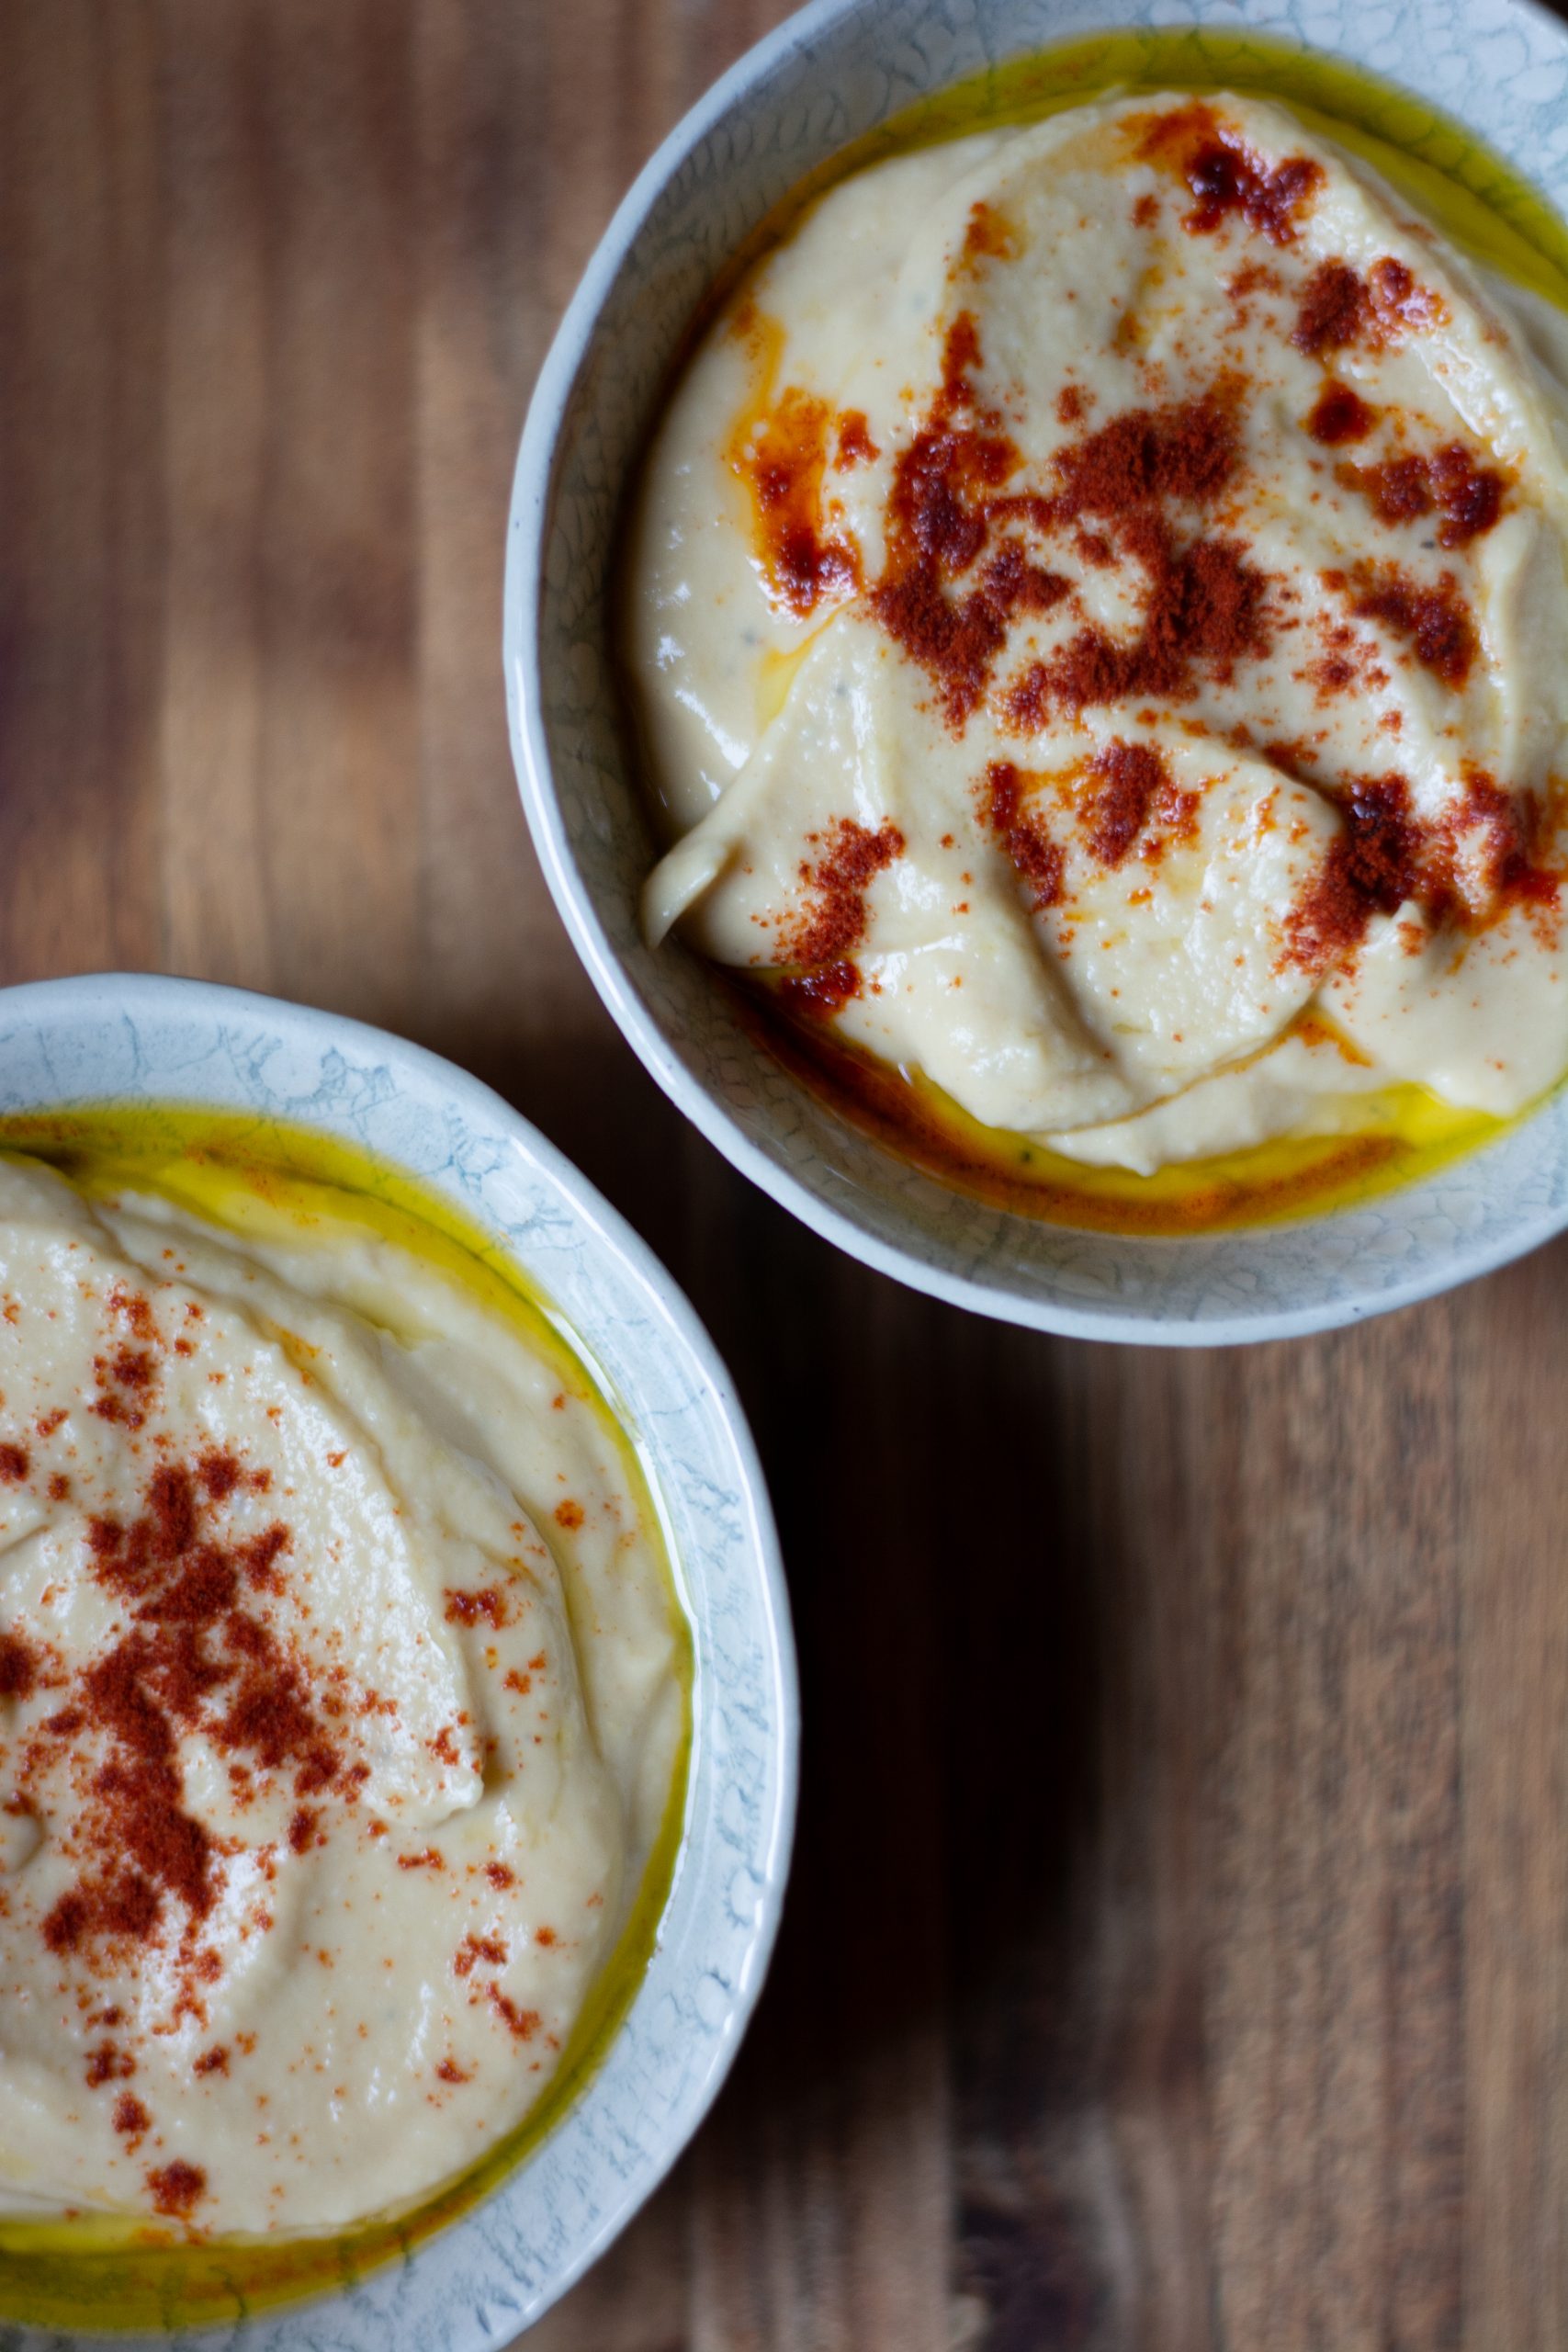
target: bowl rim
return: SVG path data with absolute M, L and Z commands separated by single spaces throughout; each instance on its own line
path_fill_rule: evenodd
M 561 430 L 607 294 L 654 205 L 691 153 L 741 97 L 795 50 L 874 5 L 874 0 L 809 0 L 735 61 L 675 123 L 632 181 L 593 249 L 552 339 L 529 401 L 513 469 L 505 554 L 502 650 L 513 758 L 526 820 L 553 901 L 591 980 L 621 1032 L 665 1094 L 732 1165 L 816 1234 L 862 1264 L 947 1304 L 1054 1335 L 1154 1346 L 1228 1346 L 1311 1335 L 1415 1305 L 1526 1256 L 1568 1227 L 1568 1201 L 1525 1216 L 1482 1247 L 1459 1244 L 1446 1261 L 1361 1296 L 1319 1299 L 1298 1307 L 1160 1319 L 1111 1306 L 1080 1307 L 1064 1295 L 1037 1298 L 932 1264 L 915 1250 L 874 1235 L 751 1139 L 728 1110 L 688 1070 L 626 974 L 573 858 L 552 765 L 543 707 L 540 627 L 555 463 Z M 1501 0 L 1505 14 L 1527 19 L 1568 55 L 1568 24 L 1540 0 Z M 1179 1252 L 1209 1237 L 1137 1237 L 1144 1245 Z M 1213 0 L 1187 0 L 1181 23 L 1213 21 Z M 1299 1233 L 1354 1213 L 1354 1205 L 1280 1227 Z M 1484 1142 L 1465 1157 L 1473 1165 L 1493 1147 Z M 1254 12 L 1244 0 L 1235 17 L 1244 24 Z M 1549 1102 L 1522 1115 L 1546 1116 Z
M 757 1606 L 752 1632 L 773 1702 L 773 1797 L 755 1838 L 760 1869 L 755 1914 L 740 1966 L 724 1985 L 725 2006 L 672 2125 L 636 2164 L 618 2171 L 591 2231 L 509 2309 L 486 2297 L 490 2318 L 473 2317 L 473 2334 L 443 2337 L 451 2352 L 491 2352 L 536 2322 L 596 2262 L 656 2190 L 700 2129 L 730 2071 L 767 1978 L 784 1910 L 798 1808 L 800 1707 L 798 1668 L 782 1550 L 761 1462 L 731 1374 L 693 1306 L 647 1243 L 565 1154 L 496 1091 L 440 1054 L 374 1024 L 260 992 L 175 975 L 107 971 L 0 987 L 0 1027 L 115 1018 L 190 1022 L 199 1029 L 243 1021 L 322 1048 L 344 1046 L 422 1079 L 478 1127 L 496 1131 L 558 1191 L 592 1242 L 618 1261 L 662 1328 L 684 1351 L 716 1426 L 734 1458 L 745 1575 Z M 640 1986 L 597 2063 L 543 2137 L 483 2198 L 419 2241 L 401 2262 L 381 2263 L 346 2289 L 332 2289 L 222 2323 L 195 2322 L 164 2339 L 203 2352 L 278 2329 L 286 2342 L 296 2320 L 341 2310 L 347 2297 L 418 2267 L 427 2253 L 517 2193 L 535 2163 L 592 2102 L 608 2061 L 643 1995 Z M 682 1835 L 654 1949 L 662 1941 L 693 1845 L 693 1796 L 713 1748 L 702 1739 L 699 1704 L 706 1633 L 679 1554 L 673 1559 L 694 1638 L 694 1735 Z M 55 2352 L 150 2340 L 142 2334 L 57 2333 L 0 2316 L 0 2344 Z M 63 1089 L 47 1095 L 36 1089 L 39 1109 L 114 1102 L 116 1093 Z M 657 1430 L 636 1419 L 636 1397 L 626 1397 L 626 1411 L 658 1476 L 669 1476 Z M 196 1076 L 188 1092 L 131 1086 L 125 1101 L 211 1102 Z M 594 1365 L 601 1362 L 596 1340 L 578 1316 L 559 1311 Z M 395 2351 L 401 2333 L 395 2316 L 386 2314 L 384 2342 Z M 528 1270 L 525 1246 L 498 1233 L 497 1240 Z M 295 1123 L 331 1134 L 325 1118 L 304 1113 Z M 420 2343 L 423 2321 L 412 2315 L 409 2344 Z M 440 1181 L 410 1170 L 418 1181 L 441 1191 Z M 482 1223 L 484 1212 L 463 1201 L 469 1216 Z M 538 1288 L 555 1305 L 547 1281 Z

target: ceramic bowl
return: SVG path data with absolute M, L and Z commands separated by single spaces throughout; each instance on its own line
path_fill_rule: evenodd
M 744 237 L 792 187 L 841 147 L 934 93 L 1004 61 L 1100 32 L 1190 23 L 1201 27 L 1219 78 L 1235 32 L 1269 33 L 1359 64 L 1412 94 L 1404 129 L 1440 155 L 1445 130 L 1430 110 L 1459 119 L 1568 210 L 1568 29 L 1525 0 L 818 0 L 742 59 L 672 132 L 628 193 L 592 259 L 542 371 L 521 444 L 510 518 L 503 650 L 515 756 L 533 836 L 563 919 L 608 1008 L 654 1078 L 719 1149 L 784 1206 L 855 1257 L 935 1295 L 1026 1325 L 1106 1340 L 1207 1343 L 1272 1338 L 1346 1323 L 1441 1290 L 1527 1251 L 1568 1223 L 1568 1097 L 1564 1094 L 1479 1152 L 1374 1203 L 1303 1221 L 1171 1240 L 1069 1230 L 1014 1216 L 945 1189 L 851 1129 L 753 1042 L 713 972 L 674 943 L 650 955 L 637 934 L 637 891 L 656 854 L 626 754 L 606 638 L 607 586 L 621 503 L 681 336 L 705 290 Z
M 557 1150 L 490 1090 L 431 1053 L 350 1020 L 193 981 L 112 975 L 0 990 L 0 1112 L 156 1102 L 278 1117 L 350 1142 L 412 1174 L 487 1231 L 567 1319 L 641 1440 L 651 1481 L 663 1504 L 694 1644 L 694 1733 L 684 1836 L 654 1956 L 607 2052 L 561 2120 L 482 2205 L 331 2299 L 173 2338 L 189 2352 L 267 2352 L 330 2343 L 335 2352 L 491 2352 L 536 2318 L 580 2276 L 652 2190 L 695 2130 L 725 2075 L 760 1989 L 780 1913 L 794 1816 L 797 1705 L 787 1606 L 771 1512 L 754 1450 L 727 1372 L 686 1302 L 642 1243 Z M 127 2344 L 125 2335 L 62 2335 L 0 2322 L 0 2352 L 87 2352 Z

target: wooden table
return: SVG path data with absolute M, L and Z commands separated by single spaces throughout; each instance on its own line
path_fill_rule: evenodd
M 537 2331 L 537 2352 L 1522 2352 L 1568 2343 L 1568 1248 L 1370 1329 L 1238 1354 L 1121 1351 L 1029 1338 L 919 1300 L 838 1257 L 766 1202 L 682 1125 L 621 1044 L 569 950 L 530 854 L 509 765 L 498 654 L 502 526 L 517 427 L 551 327 L 623 184 L 682 105 L 779 11 L 753 0 L 0 0 L 0 976 L 8 981 L 113 965 L 201 974 L 343 1009 L 410 1033 L 493 1081 L 586 1168 L 674 1268 L 739 1376 L 782 1518 L 803 1657 L 806 1779 L 793 1895 L 772 1982 L 735 2077 L 690 2157 L 601 2267 Z

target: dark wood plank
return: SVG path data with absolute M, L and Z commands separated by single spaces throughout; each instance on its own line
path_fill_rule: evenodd
M 601 1012 L 551 913 L 514 802 L 499 674 L 501 537 L 517 425 L 554 321 L 622 187 L 682 105 L 781 10 L 766 0 L 85 0 L 17 1 L 0 32 L 0 978 L 125 964 L 208 973 L 385 1020 L 476 1068 L 546 1126 L 631 1216 L 680 1275 L 736 1369 L 774 1482 L 802 1639 L 807 1749 L 799 1863 L 776 1968 L 753 2034 L 707 2131 L 643 2218 L 531 2340 L 544 2352 L 1556 2352 L 1568 2332 L 1568 1784 L 1567 1250 L 1371 1329 L 1245 1355 L 1117 1352 L 1027 1338 L 910 1297 L 825 1250 L 734 1177 L 657 1096 Z
M 15 9 L 0 27 L 6 62 L 0 86 L 0 489 L 6 550 L 0 565 L 0 956 L 7 977 L 152 959 L 157 944 L 157 686 L 163 506 L 157 464 L 163 320 L 152 22 L 137 0 L 108 17 L 90 0 L 66 0 L 59 9 Z

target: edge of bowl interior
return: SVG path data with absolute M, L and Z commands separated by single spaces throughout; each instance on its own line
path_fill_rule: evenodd
M 632 1411 L 671 1521 L 676 1566 L 692 1619 L 696 1666 L 686 1831 L 653 1959 L 614 2042 L 583 2090 L 536 2150 L 476 2210 L 342 2294 L 174 2337 L 190 2352 L 284 2352 L 320 2333 L 342 2352 L 490 2352 L 540 2315 L 597 2257 L 665 2175 L 717 2094 L 761 1985 L 779 1920 L 795 1817 L 798 1702 L 786 1589 L 761 1469 L 727 1371 L 689 1305 L 638 1238 L 557 1150 L 490 1089 L 423 1049 L 357 1023 L 241 991 L 172 978 L 108 975 L 0 990 L 0 1110 L 118 1100 L 191 1102 L 283 1117 L 349 1138 L 442 1191 L 508 1247 L 577 1331 Z M 0 2320 L 0 2352 L 96 2352 L 138 2340 L 120 2335 L 61 2335 Z
M 513 752 L 525 812 L 556 904 L 605 1005 L 657 1082 L 729 1160 L 820 1235 L 865 1263 L 946 1301 L 1043 1330 L 1140 1343 L 1228 1343 L 1310 1333 L 1412 1303 L 1530 1250 L 1568 1224 L 1568 1095 L 1560 1095 L 1477 1153 L 1401 1191 L 1314 1220 L 1178 1239 L 1098 1234 L 1029 1221 L 949 1191 L 849 1128 L 757 1046 L 697 957 L 676 946 L 649 954 L 637 929 L 637 893 L 654 850 L 625 757 L 605 625 L 620 498 L 683 327 L 714 274 L 750 228 L 817 163 L 925 94 L 997 62 L 1091 32 L 1167 22 L 1160 0 L 817 0 L 732 66 L 667 139 L 630 190 L 594 254 L 540 374 L 519 448 L 508 533 L 503 653 Z M 1180 16 L 1214 31 L 1262 30 L 1339 53 L 1466 122 L 1559 200 L 1568 199 L 1568 28 L 1528 0 L 1495 0 L 1467 12 L 1448 0 L 1393 0 L 1374 11 L 1347 0 L 1189 0 Z

